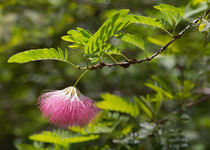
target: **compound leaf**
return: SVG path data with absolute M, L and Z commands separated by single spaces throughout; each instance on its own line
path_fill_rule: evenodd
M 99 138 L 99 135 L 95 135 L 79 136 L 66 136 L 62 137 L 64 136 L 58 134 L 58 133 L 51 131 L 53 132 L 47 131 L 43 131 L 43 132 L 39 134 L 35 134 L 30 136 L 29 139 L 36 141 L 40 141 L 41 142 L 57 144 L 61 145 L 65 147 L 70 143 L 78 143 L 87 141 L 94 140 Z
M 129 15 L 128 14 L 127 19 L 130 20 L 130 23 L 137 23 L 147 25 L 153 26 L 154 27 L 163 28 L 162 23 L 156 18 L 147 17 L 143 16 L 139 16 L 132 14 L 133 15 Z
M 79 27 L 77 27 L 77 30 L 71 30 L 67 32 L 69 34 L 64 36 L 61 38 L 65 41 L 67 41 L 73 43 L 72 45 L 69 45 L 70 48 L 75 49 L 83 49 L 83 51 L 85 47 L 89 40 L 89 38 L 93 35 L 90 32 Z
M 43 48 L 45 49 L 29 50 L 22 52 L 16 54 L 10 57 L 8 61 L 10 63 L 24 63 L 32 61 L 45 60 L 57 60 L 67 62 L 68 56 L 68 52 L 65 48 L 65 53 L 62 49 L 58 48 L 57 50 L 53 48 Z
M 131 34 L 125 33 L 121 33 L 116 35 L 115 36 L 123 41 L 127 42 L 134 45 L 143 50 L 145 50 L 144 45 L 144 41 L 136 36 Z
M 88 43 L 85 48 L 85 54 L 90 55 L 97 55 L 96 53 L 98 52 L 98 56 L 99 55 L 105 51 L 106 51 L 107 46 L 106 41 L 118 31 L 120 30 L 128 24 L 128 21 L 124 20 L 125 17 L 129 11 L 128 9 L 124 9 L 119 11 L 116 14 L 111 17 L 106 21 L 105 22 L 92 37 L 91 36 L 88 42 Z
M 174 26 L 174 25 L 176 26 L 181 20 L 184 14 L 184 10 L 180 8 L 175 7 L 170 5 L 165 4 L 162 4 L 154 6 L 154 8 L 159 10 L 163 15 L 164 19 L 171 25 Z
M 96 103 L 97 106 L 102 109 L 108 110 L 121 112 L 125 113 L 130 114 L 130 115 L 135 117 L 136 116 L 139 114 L 139 110 L 138 105 L 134 102 L 128 101 L 120 97 L 110 94 L 106 93 L 108 94 L 104 94 L 100 96 L 103 98 L 103 101 L 99 102 Z

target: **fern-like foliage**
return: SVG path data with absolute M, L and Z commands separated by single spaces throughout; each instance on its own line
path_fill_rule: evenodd
M 128 9 L 124 9 L 119 11 L 118 12 L 107 20 L 106 21 L 98 30 L 90 39 L 88 42 L 88 43 L 85 48 L 85 54 L 90 55 L 96 55 L 100 56 L 103 52 L 107 50 L 107 46 L 106 41 L 111 37 L 118 31 L 120 30 L 127 25 L 129 21 L 124 19 L 129 11 Z
M 152 89 L 158 93 L 161 93 L 167 97 L 167 98 L 172 99 L 173 99 L 173 95 L 169 92 L 160 87 L 159 87 L 156 85 L 154 85 L 150 83 L 145 83 L 146 86 Z
M 84 51 L 86 57 L 93 63 L 97 62 L 103 58 L 105 54 L 120 54 L 121 50 L 116 48 L 108 42 L 114 35 L 118 34 L 118 39 L 119 38 L 124 41 L 133 44 L 143 50 L 144 50 L 144 42 L 140 39 L 133 35 L 127 34 L 119 34 L 121 30 L 131 24 L 136 23 L 148 25 L 160 28 L 166 31 L 163 27 L 161 22 L 157 18 L 153 18 L 142 16 L 132 15 L 134 14 L 128 15 L 129 9 L 123 9 L 118 11 L 112 16 L 106 20 L 104 24 L 100 27 L 96 33 L 92 35 L 89 31 L 83 29 L 78 27 L 76 30 L 72 30 L 68 31 L 68 35 L 63 36 L 62 39 L 71 43 L 70 48 L 75 49 L 80 49 Z M 58 60 L 73 64 L 67 60 L 68 54 L 66 49 L 64 53 L 59 47 L 57 50 L 53 48 L 48 49 L 44 48 L 45 49 L 30 50 L 14 55 L 7 62 L 14 63 L 12 62 L 20 63 L 24 63 L 32 61 L 41 60 Z
M 129 43 L 134 45 L 143 50 L 145 50 L 144 45 L 144 41 L 136 36 L 131 34 L 125 33 L 121 33 L 114 36 L 121 40 Z
M 99 135 L 95 135 L 79 136 L 74 136 L 67 134 L 61 135 L 64 133 L 60 133 L 53 131 L 55 132 L 51 131 L 53 132 L 47 131 L 43 131 L 43 132 L 39 134 L 35 134 L 30 136 L 29 139 L 36 141 L 40 141 L 41 142 L 57 144 L 65 147 L 70 143 L 78 143 L 88 141 L 94 140 L 99 138 Z
M 164 28 L 163 27 L 160 21 L 156 18 L 144 17 L 145 16 L 130 15 L 126 14 L 130 11 L 128 9 L 125 9 L 118 11 L 116 14 L 109 18 L 89 40 L 87 45 L 85 48 L 85 54 L 99 56 L 106 52 L 110 52 L 111 51 L 109 48 L 108 44 L 106 43 L 108 39 L 114 35 L 123 28 L 133 23 L 137 23 L 142 24 L 149 25 L 160 28 Z M 127 34 L 123 36 L 123 39 L 130 43 L 134 44 L 142 49 L 143 48 L 144 50 L 144 47 L 142 45 L 142 41 L 138 42 L 137 41 L 136 37 L 132 36 L 131 36 Z
M 131 118 L 126 115 L 123 115 L 118 112 L 114 112 L 104 111 L 102 114 L 102 117 L 101 120 L 104 120 L 96 123 L 90 124 L 87 126 L 83 128 L 77 127 L 72 127 L 68 129 L 71 130 L 71 131 L 79 133 L 83 135 L 98 134 L 98 135 L 103 134 L 101 135 L 108 134 L 114 134 L 118 136 L 128 134 L 126 133 L 130 132 L 133 127 L 132 124 L 129 124 L 129 118 Z
M 175 26 L 180 22 L 184 14 L 184 10 L 180 8 L 175 7 L 170 5 L 165 4 L 162 4 L 154 6 L 154 8 L 158 9 L 163 15 L 164 18 L 170 25 Z
M 110 94 L 106 93 L 108 94 L 104 94 L 100 96 L 103 98 L 103 101 L 99 102 L 96 103 L 97 106 L 102 109 L 107 110 L 116 111 L 125 113 L 129 114 L 134 117 L 135 117 L 139 114 L 139 110 L 138 105 L 134 102 L 128 101 L 120 97 Z
M 62 37 L 62 39 L 66 41 L 74 43 L 71 45 L 69 45 L 70 48 L 75 49 L 84 49 L 86 45 L 87 44 L 89 39 L 92 35 L 90 32 L 81 28 L 77 27 L 77 30 L 71 30 L 67 32 L 69 34 Z
M 43 48 L 45 49 L 29 50 L 22 52 L 16 54 L 10 57 L 8 61 L 10 63 L 24 63 L 32 61 L 45 60 L 57 60 L 65 62 L 69 63 L 68 62 L 68 52 L 66 48 L 65 51 L 59 48 L 57 50 L 53 48 Z

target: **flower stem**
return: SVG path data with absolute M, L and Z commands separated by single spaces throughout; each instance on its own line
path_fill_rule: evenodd
M 74 85 L 74 88 L 76 86 L 79 81 L 89 70 L 88 68 L 87 70 L 82 73 L 77 80 Z

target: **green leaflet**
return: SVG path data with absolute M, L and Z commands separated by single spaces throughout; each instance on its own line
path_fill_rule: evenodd
M 120 97 L 110 94 L 106 93 L 108 94 L 104 94 L 100 96 L 104 99 L 102 100 L 104 101 L 98 102 L 96 104 L 99 108 L 107 110 L 123 112 L 129 114 L 134 117 L 138 115 L 139 114 L 139 110 L 138 106 L 135 102 L 127 101 Z
M 147 17 L 143 16 L 139 16 L 131 14 L 132 15 L 128 15 L 127 18 L 128 19 L 130 23 L 136 23 L 148 25 L 155 27 L 161 28 L 162 29 L 163 27 L 161 22 L 156 18 Z
M 134 35 L 133 35 L 126 33 L 122 33 L 115 35 L 115 36 L 123 41 L 127 42 L 136 46 L 141 49 L 145 51 L 144 45 L 144 41 L 136 36 Z
M 133 124 L 127 124 L 126 127 L 121 130 L 121 134 L 123 135 L 127 135 L 128 134 L 132 131 L 133 127 Z
M 111 44 L 107 44 L 106 50 L 107 49 L 105 52 L 108 54 L 121 54 L 121 52 L 119 48 L 115 47 Z
M 68 46 L 71 48 L 74 49 L 84 49 L 86 45 L 87 44 L 89 39 L 92 35 L 90 32 L 81 28 L 77 27 L 77 30 L 71 30 L 67 32 L 69 34 L 64 36 L 61 38 L 65 41 L 71 42 L 74 44 Z
M 99 122 L 101 123 L 94 124 L 90 124 L 87 126 L 83 128 L 79 127 L 71 127 L 70 130 L 81 134 L 83 135 L 92 134 L 98 134 L 105 133 L 109 133 L 113 132 L 114 128 L 115 127 L 111 127 L 107 126 L 110 125 L 105 122 Z
M 193 82 L 192 84 L 192 82 L 188 80 L 184 80 L 184 84 L 182 85 L 179 83 L 176 84 L 180 87 L 182 87 L 182 91 L 181 89 L 180 91 L 181 88 L 178 89 L 180 90 L 176 93 L 176 96 L 180 97 L 178 98 L 185 100 L 183 99 L 187 99 L 191 97 L 192 97 L 192 90 L 194 87 L 195 86 Z
M 57 60 L 67 62 L 68 57 L 68 53 L 67 49 L 65 49 L 65 53 L 62 49 L 58 48 L 57 50 L 53 48 L 43 48 L 45 49 L 29 50 L 22 52 L 16 54 L 10 57 L 8 61 L 10 63 L 24 63 L 32 61 L 43 60 Z
M 113 36 L 116 32 L 120 30 L 128 24 L 128 21 L 124 20 L 124 18 L 127 14 L 129 11 L 128 9 L 124 9 L 119 11 L 118 12 L 107 20 L 98 30 L 89 40 L 88 43 L 85 48 L 85 54 L 90 55 L 96 55 L 100 56 L 100 54 L 107 50 L 107 48 L 106 50 L 107 44 L 106 43 L 109 38 Z
M 68 146 L 69 143 L 78 143 L 87 141 L 94 140 L 99 138 L 99 135 L 95 135 L 81 136 L 74 136 L 68 137 L 70 136 L 63 137 L 57 133 L 56 132 L 44 131 L 43 132 L 39 134 L 35 134 L 30 136 L 29 139 L 36 141 L 44 142 L 47 143 L 51 143 L 61 145 L 65 147 Z
M 155 85 L 149 83 L 145 83 L 146 86 L 152 89 L 158 93 L 163 93 L 167 98 L 172 99 L 173 99 L 173 95 L 167 91 L 163 89 L 162 88 Z
M 206 3 L 210 3 L 210 1 L 208 0 L 192 0 L 192 4 L 193 6 L 197 5 L 201 3 L 208 2 Z
M 137 103 L 143 112 L 150 118 L 154 117 L 153 116 L 153 113 L 152 108 L 149 103 L 150 102 L 146 102 L 148 101 L 142 97 L 140 98 L 142 99 L 135 97 L 134 98 L 134 99 Z
M 172 26 L 176 25 L 175 26 L 181 21 L 181 20 L 184 14 L 184 10 L 180 8 L 175 7 L 170 5 L 165 4 L 162 4 L 154 6 L 154 8 L 159 10 L 163 15 L 164 19 Z
M 209 20 L 203 19 L 202 19 L 198 29 L 200 33 L 201 32 L 210 32 L 210 22 L 207 21 Z
M 201 13 L 203 11 L 207 10 L 209 7 L 207 3 L 205 2 L 201 2 L 200 4 L 200 2 L 196 4 L 196 2 L 194 6 L 194 4 L 195 0 L 194 3 L 192 0 L 192 2 L 188 4 L 185 8 L 184 18 L 185 17 L 186 18 L 191 17 L 196 14 Z
M 41 148 L 41 149 L 36 147 L 32 145 L 26 144 L 19 144 L 16 146 L 18 150 L 47 150 L 49 149 Z

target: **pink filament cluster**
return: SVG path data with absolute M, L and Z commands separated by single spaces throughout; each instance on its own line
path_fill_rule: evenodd
M 59 90 L 45 93 L 40 96 L 38 100 L 38 102 L 39 108 L 45 117 L 49 118 L 49 121 L 53 124 L 63 127 L 80 126 L 84 126 L 94 120 L 97 114 L 100 110 L 94 105 L 94 101 L 83 95 L 74 87 L 70 87 L 63 90 Z

